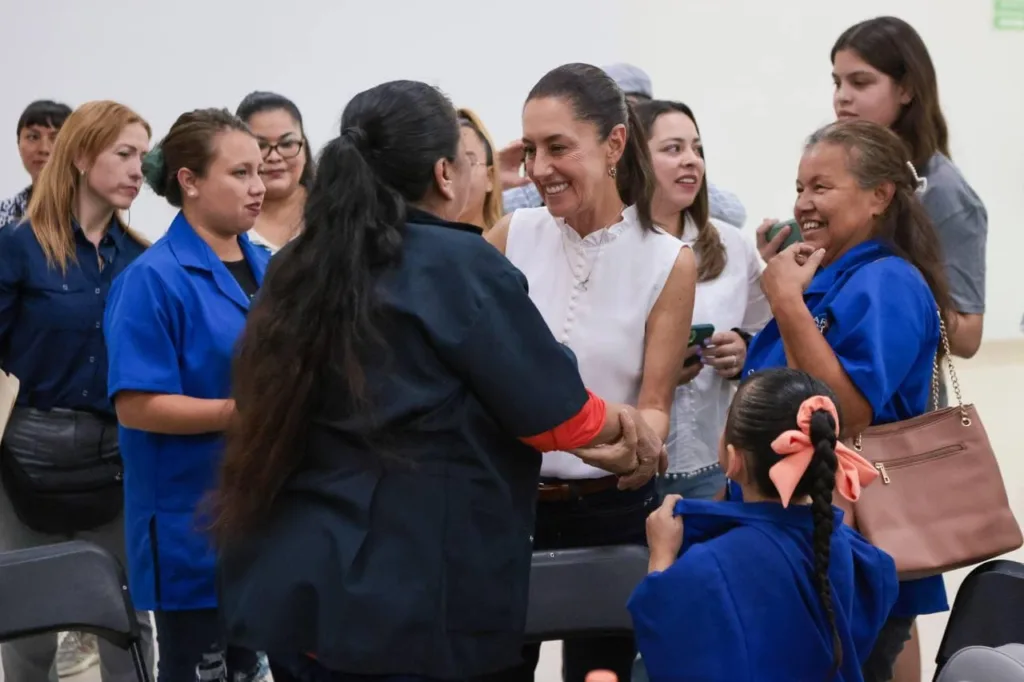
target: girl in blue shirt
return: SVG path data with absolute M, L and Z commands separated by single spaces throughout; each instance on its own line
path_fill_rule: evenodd
M 849 500 L 856 500 L 862 487 L 878 476 L 868 462 L 836 440 L 840 425 L 833 394 L 823 382 L 797 370 L 775 368 L 744 379 L 731 406 L 719 451 L 720 465 L 743 494 L 740 501 L 686 500 L 671 494 L 647 522 L 651 571 L 629 600 L 638 646 L 652 681 L 737 682 L 862 681 L 861 668 L 897 596 L 897 579 L 893 560 L 842 523 L 843 512 L 831 504 L 834 489 Z
M 200 110 L 181 115 L 146 163 L 146 182 L 180 210 L 164 236 L 122 274 L 111 293 L 106 316 L 106 341 L 110 357 L 109 390 L 120 424 L 120 443 L 125 465 L 125 515 L 131 595 L 139 607 L 153 612 L 160 639 L 159 682 L 195 679 L 197 665 L 226 666 L 232 680 L 253 680 L 259 667 L 255 653 L 221 646 L 213 551 L 197 510 L 204 494 L 214 486 L 226 428 L 235 408 L 230 396 L 230 371 L 233 349 L 269 259 L 268 251 L 252 246 L 245 235 L 259 214 L 265 189 L 259 173 L 263 159 L 256 139 L 241 120 L 224 110 Z
M 951 305 L 936 232 L 916 193 L 919 186 L 905 146 L 893 132 L 870 122 L 853 120 L 834 123 L 813 134 L 801 159 L 794 212 L 805 241 L 787 248 L 770 260 L 762 278 L 774 318 L 750 343 L 744 375 L 766 368 L 784 366 L 806 370 L 825 382 L 836 393 L 846 419 L 844 435 L 855 435 L 868 426 L 907 420 L 927 411 L 940 334 L 940 314 L 949 324 Z M 899 599 L 865 671 L 865 680 L 888 680 L 916 616 L 948 609 L 942 576 L 901 583 Z

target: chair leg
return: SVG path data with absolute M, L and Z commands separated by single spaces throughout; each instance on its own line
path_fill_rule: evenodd
M 151 682 L 150 672 L 147 667 L 142 651 L 140 642 L 133 642 L 130 647 L 133 662 L 139 682 Z

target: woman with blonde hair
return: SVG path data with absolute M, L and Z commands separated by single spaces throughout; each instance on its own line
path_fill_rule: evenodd
M 499 169 L 495 162 L 493 140 L 477 114 L 468 108 L 462 108 L 457 110 L 462 138 L 471 167 L 471 176 L 470 193 L 465 207 L 460 217 L 460 222 L 475 225 L 485 232 L 495 225 L 504 213 Z
M 129 228 L 121 213 L 130 207 L 142 186 L 142 160 L 149 148 L 151 126 L 131 109 L 110 100 L 84 103 L 67 118 L 34 188 L 24 221 L 0 230 L 0 350 L 2 370 L 20 379 L 20 390 L 0 448 L 0 552 L 77 539 L 93 541 L 125 562 L 122 474 L 116 417 L 107 395 L 107 364 L 102 325 L 106 298 L 112 282 L 148 246 L 145 240 Z M 2 645 L 3 676 L 9 682 L 31 682 L 51 678 L 58 638 L 50 633 Z M 131 655 L 101 640 L 99 648 L 102 682 L 135 679 Z M 148 661 L 152 658 L 151 630 L 147 615 L 138 615 Z

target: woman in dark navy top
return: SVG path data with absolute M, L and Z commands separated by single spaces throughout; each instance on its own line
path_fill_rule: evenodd
M 224 109 L 204 109 L 182 114 L 146 162 L 146 182 L 172 205 L 180 209 L 165 235 L 126 271 L 111 292 L 107 311 L 106 340 L 110 355 L 109 391 L 120 422 L 120 440 L 125 466 L 125 518 L 131 591 L 136 605 L 153 612 L 160 639 L 159 682 L 194 679 L 199 663 L 227 667 L 228 680 L 243 682 L 256 678 L 259 665 L 254 652 L 224 647 L 221 643 L 215 584 L 215 555 L 196 513 L 201 499 L 212 487 L 223 450 L 223 435 L 234 408 L 230 396 L 230 371 L 233 349 L 269 260 L 269 252 L 250 243 L 246 235 L 258 216 L 265 190 L 259 173 L 262 160 L 257 140 L 242 121 Z
M 125 561 L 121 460 L 112 405 L 107 397 L 107 357 L 103 340 L 103 310 L 113 280 L 144 251 L 147 242 L 129 228 L 119 212 L 130 208 L 142 185 L 141 163 L 150 143 L 150 126 L 134 112 L 117 102 L 99 101 L 84 104 L 67 118 L 34 188 L 25 221 L 0 230 L 0 354 L 3 370 L 20 379 L 20 391 L 0 448 L 0 550 L 20 549 L 79 538 L 95 542 Z M 55 633 L 4 644 L 2 658 L 7 682 L 26 682 L 47 678 L 58 646 Z M 130 655 L 101 640 L 99 649 L 104 682 L 135 678 Z M 148 646 L 151 631 L 147 615 L 138 619 Z
M 812 135 L 800 165 L 795 210 L 805 241 L 791 246 L 769 261 L 762 282 L 775 318 L 750 342 L 744 375 L 769 367 L 787 366 L 804 370 L 825 381 L 838 397 L 846 419 L 844 435 L 855 435 L 866 427 L 909 419 L 927 412 L 940 336 L 940 315 L 947 320 L 953 311 L 935 230 L 916 193 L 918 183 L 905 146 L 894 133 L 873 123 L 846 120 L 826 127 Z M 864 669 L 865 681 L 889 680 L 894 660 L 908 637 L 915 616 L 948 609 L 942 576 L 900 583 L 899 597 Z
M 437 90 L 419 82 L 387 83 L 355 96 L 342 115 L 342 134 L 324 149 L 307 206 L 305 231 L 274 258 L 243 335 L 233 378 L 238 418 L 229 435 L 214 523 L 221 546 L 221 606 L 231 642 L 268 652 L 276 681 L 364 679 L 360 675 L 415 679 L 463 679 L 519 664 L 541 450 L 573 450 L 584 460 L 623 476 L 619 486 L 637 488 L 648 482 L 663 457 L 661 443 L 632 407 L 607 404 L 584 388 L 570 352 L 556 342 L 528 296 L 524 277 L 470 226 L 450 222 L 464 206 L 471 168 L 462 146 L 454 107 Z

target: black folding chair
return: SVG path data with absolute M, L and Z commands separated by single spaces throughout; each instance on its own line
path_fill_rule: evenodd
M 1003 560 L 993 560 L 976 567 L 965 579 L 956 596 L 944 635 L 936 657 L 936 663 L 940 672 L 954 654 L 964 649 L 977 646 L 994 648 L 1013 643 L 1024 643 L 1024 565 L 1015 561 Z
M 0 553 L 0 642 L 52 632 L 70 631 L 92 633 L 131 653 L 137 676 L 141 682 L 151 682 L 142 652 L 141 635 L 123 568 L 112 555 L 92 543 L 74 541 L 35 548 Z
M 630 545 L 594 548 L 533 552 L 527 616 L 526 639 L 532 642 L 559 640 L 569 637 L 631 634 L 633 629 L 631 617 L 626 607 L 627 601 L 635 588 L 647 574 L 649 552 L 644 547 Z

